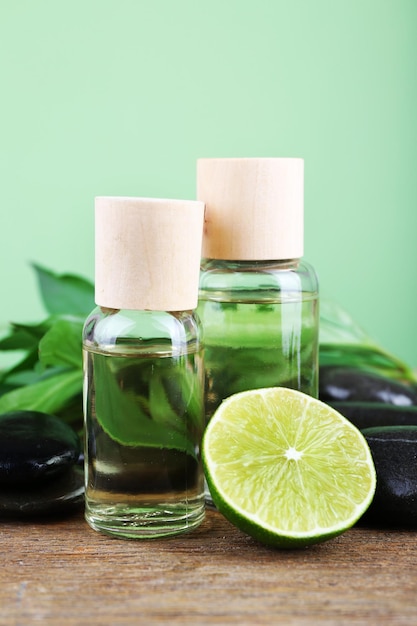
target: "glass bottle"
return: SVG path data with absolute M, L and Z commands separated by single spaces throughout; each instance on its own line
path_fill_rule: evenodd
M 205 402 L 206 420 L 209 420 L 223 399 L 234 393 L 250 389 L 277 386 L 291 387 L 316 397 L 318 392 L 318 281 L 313 268 L 303 260 L 303 159 L 199 159 L 197 166 L 197 198 L 206 204 L 198 311 L 204 328 L 206 385 Z
M 86 320 L 83 331 L 85 440 L 85 517 L 91 527 L 107 534 L 124 538 L 150 538 L 168 536 L 190 530 L 200 524 L 204 517 L 204 483 L 200 452 L 200 446 L 204 425 L 203 391 L 204 377 L 200 321 L 196 314 L 204 205 L 200 202 L 116 197 L 96 197 L 96 273 L 95 286 L 97 307 Z

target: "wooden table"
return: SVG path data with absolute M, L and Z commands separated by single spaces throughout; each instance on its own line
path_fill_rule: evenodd
M 342 625 L 417 624 L 417 532 L 382 531 L 357 527 L 329 542 L 298 551 L 278 551 L 259 544 L 233 527 L 218 513 L 210 510 L 203 525 L 192 533 L 173 539 L 141 542 L 112 539 L 92 531 L 83 520 L 82 512 L 68 519 L 31 522 L 0 521 L 0 626 L 133 626 L 139 624 L 228 624 Z

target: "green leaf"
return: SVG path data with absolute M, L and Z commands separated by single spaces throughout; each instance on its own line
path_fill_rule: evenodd
M 186 413 L 190 421 L 197 429 L 201 429 L 201 416 L 204 415 L 203 401 L 203 397 L 194 372 L 190 371 L 185 364 L 183 368 L 176 370 L 169 369 L 162 377 L 161 381 L 163 388 L 161 392 L 163 391 L 172 408 L 174 409 L 177 415 L 183 415 Z
M 182 424 L 182 432 L 179 432 L 179 424 L 176 422 L 176 428 L 172 428 L 171 424 L 153 420 L 142 410 L 138 401 L 133 395 L 122 391 L 117 383 L 106 359 L 97 359 L 94 366 L 95 406 L 97 419 L 107 434 L 116 441 L 122 444 L 132 446 L 143 446 L 182 450 L 195 457 L 194 447 L 187 434 L 185 424 Z M 162 419 L 160 414 L 157 419 Z
M 39 366 L 39 362 L 33 369 L 22 370 L 10 373 L 5 380 L 6 383 L 13 386 L 18 387 L 35 384 L 53 376 L 56 376 L 69 371 L 68 367 L 50 367 L 46 369 Z
M 1 340 L 0 341 L 0 350 L 8 351 L 21 350 L 27 350 L 32 348 L 37 345 L 37 340 L 32 336 L 26 332 L 21 330 L 13 330 L 11 334 Z
M 39 354 L 40 362 L 45 366 L 69 366 L 77 368 L 82 368 L 82 333 L 83 323 L 78 320 L 70 319 L 58 319 L 39 342 Z
M 0 414 L 14 410 L 36 410 L 53 414 L 58 411 L 72 398 L 82 389 L 82 370 L 78 370 L 59 374 L 48 378 L 32 385 L 24 386 L 9 392 L 0 397 Z
M 36 345 L 33 349 L 25 354 L 25 356 L 16 363 L 1 374 L 0 379 L 8 379 L 16 373 L 21 372 L 29 371 L 35 368 L 38 363 L 38 346 Z
M 322 300 L 320 307 L 320 337 L 319 358 L 320 366 L 342 366 L 370 370 L 388 377 L 411 383 L 416 383 L 416 376 L 408 365 L 379 346 L 352 318 L 342 307 L 332 301 Z
M 373 371 L 379 373 L 392 379 L 396 379 L 404 381 L 414 382 L 414 376 L 408 366 L 389 354 L 378 349 L 366 345 L 342 344 L 326 344 L 320 345 L 319 356 L 320 366 L 331 366 L 335 367 L 340 366 Z
M 12 323 L 9 334 L 7 336 L 0 340 L 0 350 L 29 350 L 37 346 L 39 340 L 48 329 L 50 323 L 49 320 L 35 325 Z
M 150 378 L 149 385 L 149 409 L 151 417 L 155 422 L 174 429 L 180 432 L 184 432 L 184 423 L 179 415 L 172 408 L 168 398 L 162 381 L 159 375 L 157 374 Z
M 94 299 L 94 286 L 90 281 L 72 274 L 67 274 L 59 275 L 36 264 L 33 264 L 37 276 L 42 299 L 47 311 L 52 314 L 71 314 L 84 316 L 88 315 L 95 306 Z
M 39 382 L 42 378 L 40 374 L 34 369 L 27 369 L 9 373 L 4 380 L 4 382 L 13 387 L 20 387 L 32 384 Z

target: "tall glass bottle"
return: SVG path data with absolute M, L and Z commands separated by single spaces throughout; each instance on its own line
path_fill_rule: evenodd
M 200 202 L 116 197 L 96 197 L 96 268 L 95 287 L 97 307 L 85 322 L 83 340 L 85 382 L 84 388 L 85 438 L 85 519 L 95 530 L 125 538 L 150 538 L 172 535 L 195 528 L 204 518 L 204 483 L 200 453 L 200 444 L 204 426 L 203 390 L 204 378 L 200 321 L 196 314 L 204 205 Z
M 206 419 L 210 418 L 222 400 L 231 394 L 250 389 L 277 386 L 291 387 L 316 397 L 318 392 L 318 282 L 313 268 L 303 260 L 303 186 L 304 164 L 303 159 L 199 159 L 197 166 L 197 198 L 206 204 L 198 312 L 204 328 L 205 343 L 206 397 L 205 403 Z

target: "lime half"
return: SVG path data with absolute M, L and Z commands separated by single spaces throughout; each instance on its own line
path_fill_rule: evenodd
M 339 413 L 324 403 L 298 391 L 285 388 L 267 388 L 247 391 L 233 395 L 222 402 L 208 424 L 203 438 L 203 459 L 207 482 L 214 502 L 220 512 L 235 525 L 258 540 L 279 547 L 299 547 L 327 540 L 347 530 L 361 517 L 371 503 L 376 487 L 376 473 L 368 445 L 361 432 Z

